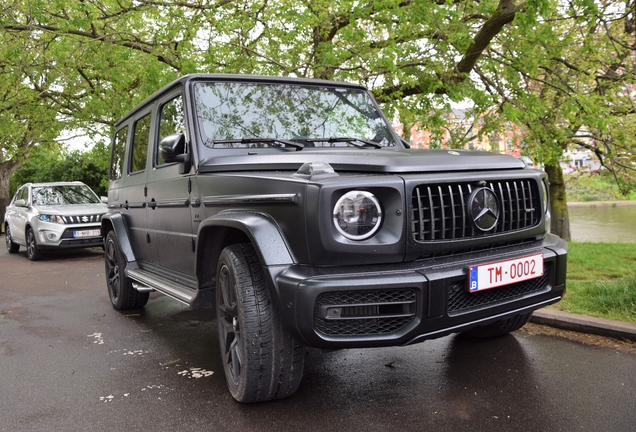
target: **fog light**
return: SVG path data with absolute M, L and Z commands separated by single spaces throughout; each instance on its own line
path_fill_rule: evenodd
M 48 240 L 53 241 L 57 239 L 57 235 L 54 233 L 48 233 L 46 236 Z

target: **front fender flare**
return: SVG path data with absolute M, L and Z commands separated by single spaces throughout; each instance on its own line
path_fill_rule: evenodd
M 214 232 L 214 228 L 229 228 L 239 230 L 247 236 L 257 252 L 263 266 L 292 265 L 295 261 L 292 254 L 277 224 L 267 215 L 262 213 L 242 211 L 224 211 L 212 216 L 201 222 L 197 236 L 199 245 L 197 252 L 201 249 L 201 245 L 209 241 L 214 244 L 215 238 L 209 238 L 209 232 Z
M 218 259 L 223 248 L 231 244 L 249 241 L 253 246 L 261 264 L 266 271 L 274 267 L 285 268 L 296 262 L 283 236 L 279 227 L 273 219 L 266 214 L 255 212 L 230 210 L 221 212 L 202 221 L 197 231 L 196 264 L 196 274 L 200 288 L 214 287 Z

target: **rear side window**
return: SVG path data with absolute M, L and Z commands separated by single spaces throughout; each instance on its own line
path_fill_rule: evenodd
M 127 126 L 117 131 L 114 137 L 112 149 L 110 171 L 109 176 L 111 180 L 116 180 L 122 177 L 124 169 L 124 157 L 126 144 L 128 133 L 128 128 Z
M 159 154 L 159 145 L 162 139 L 167 136 L 179 133 L 185 133 L 185 123 L 183 109 L 183 101 L 181 96 L 179 96 L 162 105 L 159 120 L 159 135 L 156 142 L 155 157 L 155 163 L 157 166 L 165 163 Z
M 135 122 L 133 137 L 133 142 L 131 148 L 131 166 L 130 172 L 137 172 L 145 170 L 148 149 L 150 130 L 151 116 L 148 114 Z

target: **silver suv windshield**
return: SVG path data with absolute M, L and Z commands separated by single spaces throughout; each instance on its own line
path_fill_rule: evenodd
M 99 199 L 88 186 L 49 186 L 45 187 L 34 187 L 32 191 L 33 200 L 33 205 L 39 206 L 54 205 L 85 204 L 93 204 L 100 203 Z
M 225 82 L 195 83 L 194 90 L 197 120 L 203 144 L 212 148 L 234 148 L 284 146 L 284 141 L 301 143 L 303 147 L 359 147 L 376 148 L 396 145 L 388 125 L 367 92 L 356 89 L 302 85 L 290 83 L 275 84 Z

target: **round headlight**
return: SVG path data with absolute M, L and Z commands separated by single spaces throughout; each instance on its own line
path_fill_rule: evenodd
M 333 210 L 333 221 L 337 231 L 345 237 L 351 240 L 364 240 L 373 236 L 379 230 L 382 220 L 382 210 L 379 201 L 371 192 L 353 190 L 343 195 L 337 202 Z
M 545 213 L 549 213 L 549 196 L 548 187 L 545 180 L 542 180 L 541 182 L 543 190 L 543 209 Z
M 549 192 L 549 188 L 546 180 L 543 178 L 541 182 L 543 190 L 543 202 L 542 202 L 544 210 L 545 218 L 545 228 L 548 233 L 551 232 L 551 215 L 550 211 Z

